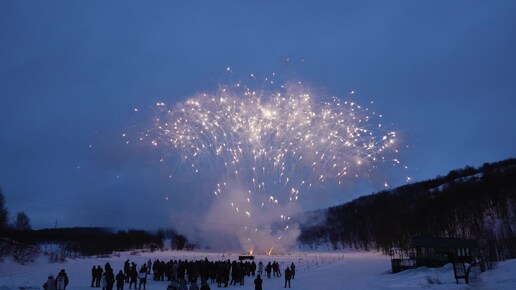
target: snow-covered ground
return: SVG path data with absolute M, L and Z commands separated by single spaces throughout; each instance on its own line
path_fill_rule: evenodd
M 305 252 L 298 252 L 286 255 L 264 256 L 255 256 L 256 263 L 261 261 L 265 264 L 270 261 L 278 261 L 283 271 L 292 261 L 296 266 L 296 275 L 291 285 L 293 289 L 303 290 L 380 289 L 489 289 L 512 290 L 516 289 L 516 260 L 511 260 L 497 264 L 494 270 L 481 273 L 474 267 L 469 285 L 464 284 L 464 279 L 457 285 L 454 278 L 452 265 L 447 265 L 438 269 L 420 268 L 395 274 L 390 273 L 390 258 L 379 253 L 363 252 L 337 252 L 327 253 Z M 70 283 L 67 289 L 90 289 L 91 277 L 91 269 L 93 265 L 103 265 L 108 261 L 112 266 L 116 274 L 123 266 L 124 261 L 128 259 L 140 265 L 149 259 L 154 260 L 183 259 L 194 260 L 207 258 L 214 261 L 221 260 L 238 260 L 238 254 L 203 252 L 187 252 L 167 251 L 162 252 L 130 254 L 125 252 L 105 258 L 70 259 L 63 263 L 48 263 L 48 257 L 42 256 L 35 261 L 26 265 L 21 265 L 8 259 L 0 263 L 0 290 L 23 289 L 41 289 L 49 274 L 56 275 L 61 269 L 65 269 L 70 279 Z M 264 277 L 263 290 L 283 289 L 284 281 L 282 277 L 268 279 Z M 147 284 L 147 290 L 166 290 L 167 282 L 153 281 L 151 277 Z M 244 286 L 228 286 L 228 289 L 254 290 L 253 277 L 246 277 Z M 216 289 L 217 285 L 211 283 L 211 289 Z M 124 289 L 128 289 L 127 283 Z

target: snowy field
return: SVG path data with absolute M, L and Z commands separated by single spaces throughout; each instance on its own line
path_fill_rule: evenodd
M 380 289 L 493 289 L 512 290 L 516 289 L 516 260 L 511 260 L 497 264 L 494 270 L 483 273 L 479 272 L 477 268 L 473 268 L 470 284 L 466 285 L 462 279 L 458 286 L 454 278 L 452 266 L 448 265 L 435 269 L 421 268 L 394 274 L 390 273 L 390 257 L 376 253 L 364 252 L 334 252 L 330 253 L 300 252 L 286 255 L 264 256 L 255 256 L 255 263 L 262 261 L 265 265 L 270 261 L 279 261 L 282 271 L 293 262 L 296 266 L 296 277 L 291 283 L 292 289 L 303 290 Z M 115 274 L 123 268 L 124 261 L 128 259 L 140 265 L 149 259 L 154 260 L 182 259 L 195 260 L 207 258 L 212 261 L 223 260 L 238 260 L 238 254 L 199 252 L 187 252 L 167 251 L 162 252 L 129 254 L 125 252 L 105 258 L 70 259 L 63 263 L 48 263 L 48 257 L 41 256 L 35 261 L 24 266 L 7 259 L 0 263 L 0 290 L 23 289 L 41 289 L 49 274 L 56 275 L 61 269 L 65 269 L 70 280 L 67 290 L 80 289 L 101 289 L 99 288 L 90 288 L 92 266 L 97 265 L 103 266 L 108 261 L 114 269 Z M 268 279 L 264 277 L 263 290 L 285 289 L 283 277 Z M 166 290 L 167 282 L 154 281 L 149 277 L 146 290 Z M 244 286 L 228 286 L 228 289 L 254 290 L 253 277 L 246 277 Z M 217 289 L 217 284 L 211 284 L 211 289 Z M 128 289 L 127 283 L 123 289 Z

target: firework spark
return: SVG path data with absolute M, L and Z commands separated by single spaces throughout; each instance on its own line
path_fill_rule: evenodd
M 161 102 L 156 104 L 157 112 L 154 126 L 145 132 L 140 139 L 174 154 L 180 158 L 182 164 L 192 172 L 208 174 L 223 172 L 220 182 L 214 186 L 214 194 L 244 224 L 235 235 L 239 237 L 241 244 L 246 250 L 268 252 L 290 233 L 298 233 L 297 225 L 291 222 L 291 215 L 299 208 L 295 205 L 302 194 L 312 190 L 317 185 L 330 180 L 339 182 L 366 174 L 380 162 L 397 162 L 397 159 L 387 159 L 388 153 L 392 153 L 396 138 L 396 132 L 385 132 L 379 122 L 382 116 L 356 103 L 333 97 L 323 101 L 315 97 L 306 87 L 297 84 L 281 86 L 280 90 L 267 94 L 238 86 L 239 90 L 223 88 L 214 94 L 203 94 L 171 106 Z

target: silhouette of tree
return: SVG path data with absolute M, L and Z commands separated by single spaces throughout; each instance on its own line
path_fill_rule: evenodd
M 26 214 L 24 213 L 26 212 L 18 212 L 16 216 L 16 218 L 13 224 L 13 229 L 19 231 L 27 231 L 32 229 L 31 225 L 30 224 L 30 220 Z
M 301 225 L 300 241 L 313 246 L 324 240 L 329 241 L 335 249 L 340 245 L 357 248 L 381 250 L 387 252 L 394 247 L 408 249 L 413 238 L 419 236 L 452 237 L 476 239 L 479 245 L 479 255 L 484 259 L 494 261 L 516 257 L 516 159 L 510 159 L 485 165 L 478 169 L 468 166 L 463 169 L 454 170 L 445 176 L 408 185 L 368 196 L 364 196 L 347 203 L 327 209 L 324 221 L 319 224 Z
M 5 230 L 8 226 L 8 211 L 5 205 L 5 198 L 2 190 L 0 187 L 0 230 L 4 229 Z

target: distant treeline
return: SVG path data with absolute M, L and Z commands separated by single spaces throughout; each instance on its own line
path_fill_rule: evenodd
M 479 255 L 492 262 L 509 258 L 516 258 L 516 159 L 509 159 L 498 163 L 486 164 L 479 168 L 467 167 L 463 169 L 451 171 L 447 176 L 403 186 L 398 188 L 359 198 L 351 202 L 311 214 L 318 215 L 325 215 L 325 220 L 318 224 L 302 224 L 302 232 L 299 240 L 303 243 L 314 246 L 323 243 L 330 243 L 335 248 L 347 247 L 380 250 L 387 253 L 393 247 L 408 249 L 413 238 L 418 236 L 451 237 L 474 239 L 479 243 Z
M 106 228 L 92 227 L 57 228 L 36 230 L 32 229 L 29 218 L 25 212 L 17 212 L 13 221 L 8 220 L 8 210 L 6 206 L 4 195 L 0 187 L 0 262 L 4 256 L 12 256 L 18 261 L 23 263 L 33 260 L 39 253 L 41 248 L 57 260 L 72 256 L 95 255 L 110 254 L 115 251 L 125 251 L 139 249 L 144 249 L 154 250 L 164 248 L 164 241 L 171 241 L 167 248 L 176 250 L 191 249 L 196 246 L 189 243 L 186 237 L 178 233 L 173 229 L 160 229 L 152 232 L 134 229 L 125 231 Z
M 187 245 L 187 239 L 181 235 L 172 230 L 160 230 L 153 233 L 141 230 L 122 230 L 116 231 L 107 228 L 85 227 L 76 227 L 74 228 L 63 228 L 32 230 L 18 230 L 11 228 L 5 230 L 2 236 L 4 237 L 3 243 L 9 242 L 15 245 L 19 246 L 54 245 L 59 246 L 59 251 L 67 256 L 82 256 L 110 254 L 116 251 L 126 251 L 146 248 L 152 251 L 163 248 L 164 239 L 170 239 L 172 249 L 184 249 Z

